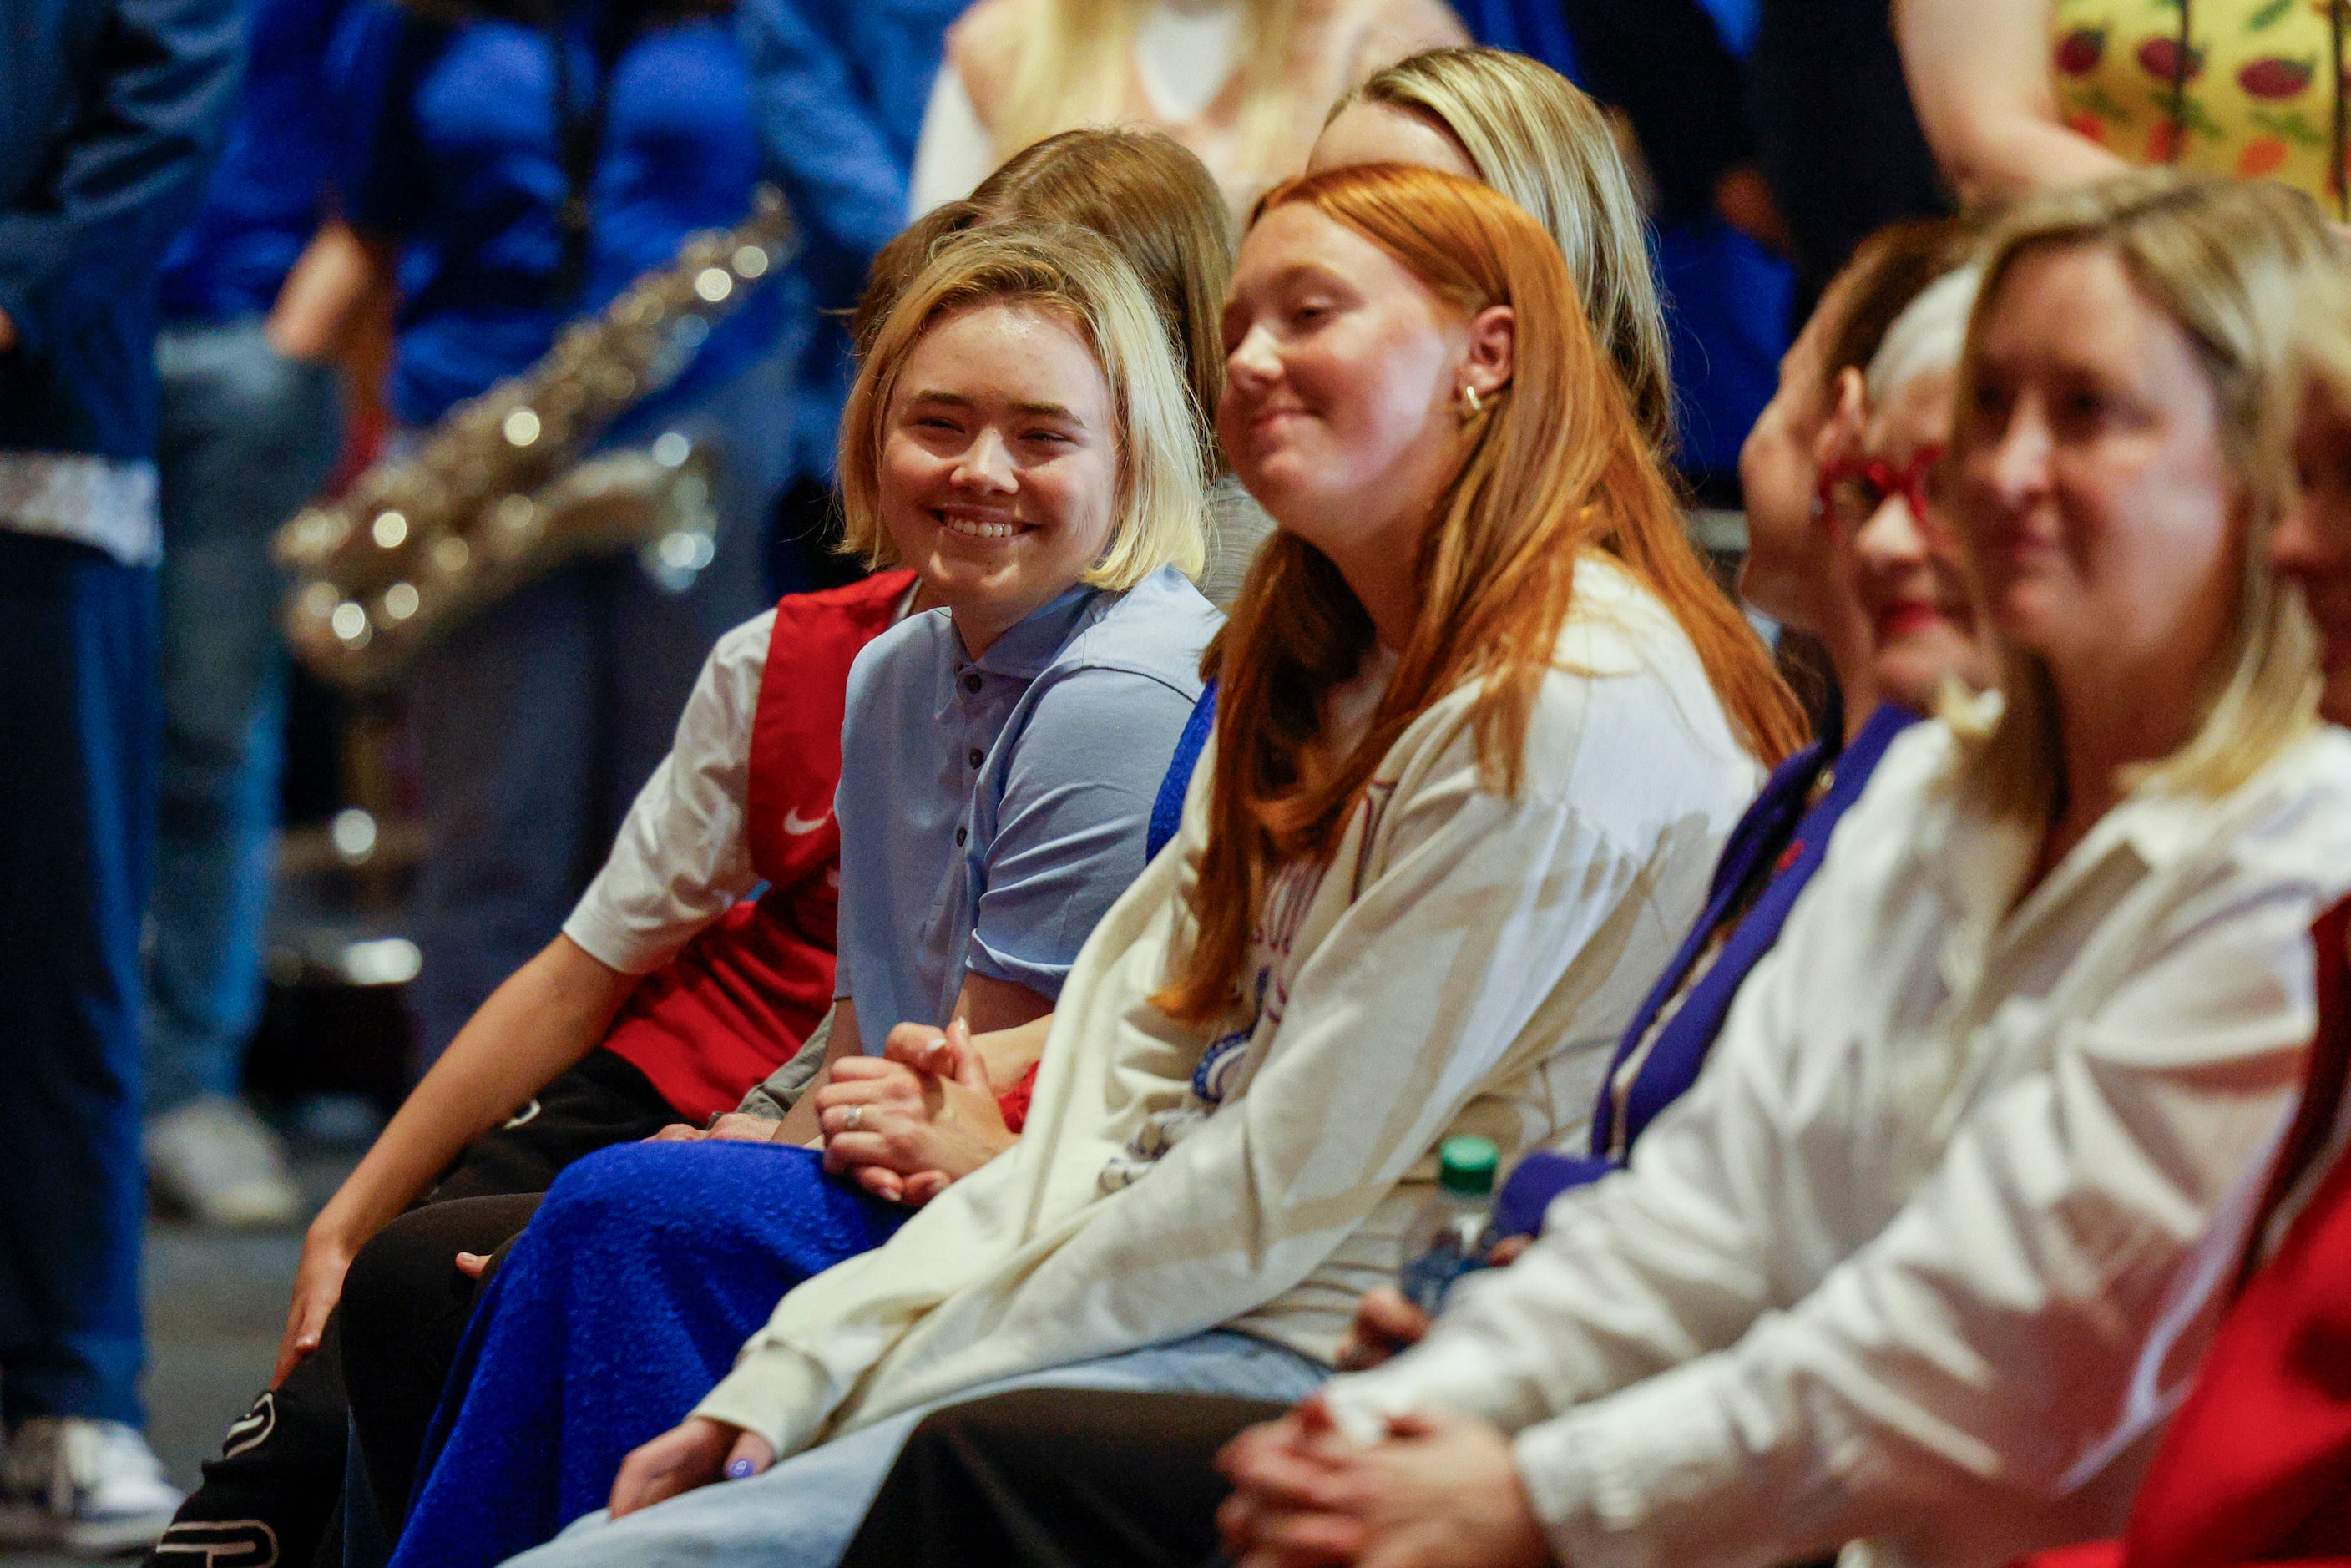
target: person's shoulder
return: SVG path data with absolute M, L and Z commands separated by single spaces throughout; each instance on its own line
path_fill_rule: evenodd
M 946 36 L 946 55 L 969 80 L 979 79 L 979 74 L 1007 72 L 1014 67 L 1025 33 L 1037 23 L 1040 10 L 1035 0 L 977 0 L 948 26 Z
M 1204 685 L 1198 670 L 1202 655 L 1225 620 L 1189 580 L 1172 568 L 1163 568 L 1123 593 L 1113 595 L 1102 612 L 1061 651 L 1047 674 L 1055 685 L 1099 672 L 1117 673 L 1161 683 L 1181 695 L 1186 704 L 1196 701 Z
M 872 639 L 860 650 L 851 666 L 849 690 L 852 718 L 862 694 L 882 685 L 893 686 L 931 678 L 954 648 L 954 632 L 948 612 L 942 607 L 910 614 Z
M 2258 875 L 2296 876 L 2315 871 L 2338 884 L 2351 879 L 2351 733 L 2332 725 L 2315 724 L 2287 744 L 2254 775 L 2216 802 L 2183 802 L 2179 809 L 2201 821 L 2195 836 L 2240 871 Z

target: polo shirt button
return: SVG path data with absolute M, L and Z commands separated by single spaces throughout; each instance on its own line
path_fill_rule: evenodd
M 956 842 L 959 847 L 966 844 L 967 838 L 967 829 L 959 826 L 955 836 Z
M 975 747 L 968 752 L 968 759 L 970 766 L 977 768 L 982 765 L 984 758 L 984 753 L 980 748 Z
M 962 684 L 967 692 L 976 694 L 981 690 L 983 684 L 982 678 L 977 673 L 968 673 L 963 678 Z

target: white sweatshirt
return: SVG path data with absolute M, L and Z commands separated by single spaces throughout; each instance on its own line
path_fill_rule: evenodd
M 1179 835 L 1095 928 L 1061 995 L 1022 1141 L 917 1213 L 889 1242 L 795 1289 L 697 1413 L 758 1432 L 782 1452 L 994 1379 L 1123 1352 L 1225 1323 L 1328 1361 L 1363 1290 L 1394 1273 L 1403 1226 L 1428 1192 L 1440 1138 L 1477 1131 L 1512 1153 L 1553 1141 L 1585 1116 L 1613 1042 L 1700 905 L 1712 863 L 1760 773 L 1736 744 L 1688 641 L 1656 600 L 1604 559 L 1585 559 L 1556 669 L 1538 692 L 1515 799 L 1485 789 L 1467 721 L 1475 686 L 1451 692 L 1416 719 L 1384 758 L 1331 864 L 1319 877 L 1285 876 L 1259 918 L 1248 1011 L 1201 1029 L 1176 1023 L 1148 1003 L 1190 926 L 1183 906 L 1202 849 L 1213 749 L 1199 766 Z
M 1628 1170 L 1554 1202 L 1539 1241 L 1515 1267 L 1471 1281 L 1422 1346 L 1382 1369 L 1334 1382 L 1328 1395 L 1352 1431 L 1376 1431 L 1380 1413 L 1428 1406 L 1477 1416 L 1514 1433 L 1518 1469 L 1562 1561 L 1582 1568 L 1777 1567 L 1855 1542 L 1847 1561 L 1991 1568 L 2030 1548 L 2117 1531 L 2151 1443 L 2200 1354 L 2271 1147 L 2297 1087 L 2315 1016 L 2309 925 L 2351 884 L 2351 735 L 2315 730 L 2219 803 L 2144 794 L 2121 803 L 2021 903 L 2034 839 L 1954 798 L 1952 734 L 1930 722 L 1898 741 L 1848 817 L 1775 947 L 1740 991 L 1704 1076 L 1646 1133 Z

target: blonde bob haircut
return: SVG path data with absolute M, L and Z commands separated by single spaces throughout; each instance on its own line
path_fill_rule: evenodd
M 1985 438 L 1974 413 L 1983 333 L 2011 273 L 2023 257 L 2075 246 L 2102 246 L 2117 258 L 2137 292 L 2185 334 L 2214 396 L 2224 460 L 2249 512 L 2236 612 L 2199 695 L 2199 717 L 2191 738 L 2168 757 L 2133 767 L 2115 782 L 2125 792 L 2151 789 L 2217 800 L 2247 782 L 2314 723 L 2319 678 L 2317 641 L 2298 596 L 2273 569 L 2266 542 L 2293 498 L 2292 468 L 2286 458 L 2302 289 L 2313 277 L 2339 264 L 2342 250 L 2309 197 L 2277 183 L 2198 178 L 2151 169 L 2040 197 L 2015 209 L 1994 231 L 1960 368 L 1954 461 Z M 2019 648 L 2000 647 L 2001 704 L 1996 717 L 1955 703 L 1948 715 L 1970 752 L 1963 784 L 1997 813 L 2039 826 L 2061 810 L 2065 789 L 2053 684 L 2044 664 Z
M 846 551 L 860 553 L 873 569 L 897 564 L 898 556 L 880 518 L 879 472 L 891 412 L 904 368 L 927 330 L 950 316 L 997 304 L 1051 314 L 1068 321 L 1092 352 L 1111 392 L 1118 448 L 1116 516 L 1108 547 L 1081 580 L 1091 586 L 1123 591 L 1166 565 L 1196 578 L 1205 564 L 1207 522 L 1203 461 L 1189 391 L 1176 368 L 1167 334 L 1137 276 L 1102 238 L 1085 230 L 1049 225 L 985 225 L 944 238 L 875 333 L 843 412 L 840 463 Z
M 1359 103 L 1381 104 L 1427 121 L 1458 145 L 1481 180 L 1524 209 L 1552 236 L 1565 259 L 1587 317 L 1625 385 L 1635 420 L 1656 452 L 1667 453 L 1673 443 L 1673 396 L 1663 312 L 1650 259 L 1643 211 L 1605 114 L 1593 100 L 1556 71 L 1519 53 L 1482 47 L 1426 50 L 1375 73 L 1333 105 L 1331 120 Z

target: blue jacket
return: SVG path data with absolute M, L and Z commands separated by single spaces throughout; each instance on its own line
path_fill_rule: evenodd
M 1861 795 L 1892 740 L 1917 719 L 1908 711 L 1889 706 L 1878 708 L 1839 756 L 1815 744 L 1780 765 L 1734 830 L 1717 865 L 1706 909 L 1625 1030 L 1605 1078 L 1593 1120 L 1588 1156 L 1539 1151 L 1520 1164 L 1497 1201 L 1494 1221 L 1498 1235 L 1531 1234 L 1539 1229 L 1544 1209 L 1562 1190 L 1597 1179 L 1615 1167 L 1605 1153 L 1616 1141 L 1612 1085 L 1627 1057 L 1638 1047 L 1726 922 L 1736 920 L 1712 966 L 1690 986 L 1680 1008 L 1658 1032 L 1625 1100 L 1625 1147 L 1696 1081 L 1745 977 L 1775 944 L 1790 910 L 1822 862 L 1836 822 Z
M 332 156 L 334 120 L 321 81 L 328 48 L 347 0 L 253 0 L 242 103 L 200 208 L 166 253 L 160 280 L 162 314 L 166 322 L 225 321 L 266 312 L 322 217 Z
M 0 451 L 68 453 L 133 461 L 152 456 L 155 428 L 155 269 L 167 244 L 194 207 L 235 104 L 243 55 L 242 15 L 236 0 L 8 0 L 0 8 L 0 306 L 14 325 L 17 346 L 0 356 Z
M 949 26 L 969 0 L 738 0 L 737 25 L 748 64 L 767 172 L 785 193 L 805 231 L 806 246 L 798 264 L 818 317 L 799 376 L 796 428 L 799 472 L 823 478 L 832 472 L 838 421 L 852 370 L 846 334 L 837 316 L 856 304 L 872 256 L 905 225 L 914 152 Z

